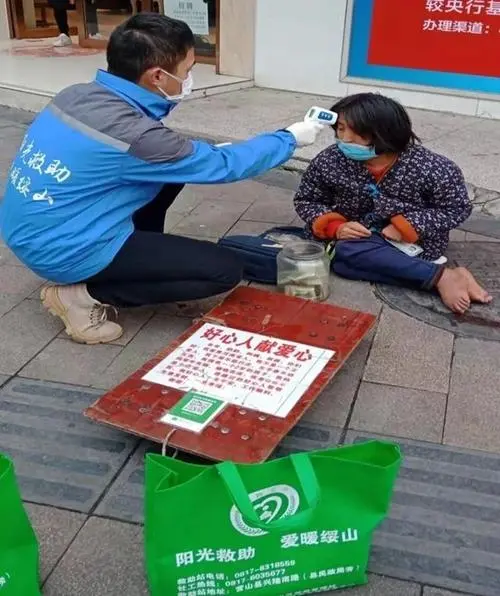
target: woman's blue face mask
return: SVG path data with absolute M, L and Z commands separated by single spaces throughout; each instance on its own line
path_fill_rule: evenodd
M 368 146 L 352 143 L 348 143 L 337 139 L 337 146 L 342 153 L 348 158 L 357 161 L 368 161 L 378 156 L 373 146 Z

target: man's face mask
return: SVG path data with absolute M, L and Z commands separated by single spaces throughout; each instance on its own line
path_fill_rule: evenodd
M 366 146 L 353 143 L 348 143 L 337 139 L 337 146 L 342 153 L 348 158 L 357 161 L 368 161 L 378 156 L 373 146 Z
M 174 102 L 178 102 L 184 99 L 190 95 L 192 91 L 194 82 L 193 79 L 192 72 L 189 72 L 187 76 L 184 80 L 162 69 L 161 70 L 162 72 L 169 77 L 170 77 L 179 82 L 182 86 L 181 93 L 177 95 L 170 95 L 165 92 L 159 85 L 157 87 L 161 94 L 168 100 Z

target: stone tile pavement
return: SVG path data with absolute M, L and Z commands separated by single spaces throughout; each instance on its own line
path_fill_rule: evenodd
M 460 338 L 391 310 L 379 301 L 369 285 L 334 278 L 329 302 L 380 314 L 377 328 L 364 342 L 279 449 L 280 454 L 378 436 L 398 439 L 406 456 L 390 517 L 376 535 L 369 586 L 347 592 L 358 596 L 451 596 L 461 594 L 492 596 L 500 594 L 500 389 L 500 343 Z M 127 333 L 113 345 L 89 347 L 71 343 L 62 332 L 61 324 L 42 310 L 37 295 L 42 281 L 28 271 L 0 243 L 0 451 L 12 454 L 28 510 L 41 541 L 43 593 L 49 596 L 139 596 L 147 594 L 142 564 L 142 462 L 145 451 L 156 448 L 134 438 L 88 422 L 80 412 L 105 390 L 117 384 L 189 326 L 191 318 L 214 303 L 210 301 L 183 308 L 168 306 L 127 311 L 121 314 Z M 289 224 L 296 221 L 291 202 L 298 175 L 280 170 L 255 181 L 222 187 L 187 188 L 167 217 L 166 230 L 212 241 L 228 233 L 258 233 L 276 224 Z M 432 143 L 470 135 L 475 146 L 477 131 L 486 136 L 494 121 L 484 128 L 474 119 L 415 111 L 414 118 L 423 136 Z M 31 116 L 14 110 L 0 108 L 0 194 L 14 153 Z M 292 118 L 311 103 L 311 98 L 289 94 L 288 110 L 276 117 L 279 96 L 267 95 L 269 109 L 262 123 L 277 126 L 283 117 Z M 209 132 L 200 128 L 200 118 L 216 100 L 211 98 L 181 107 L 179 119 L 191 115 L 197 133 Z M 475 171 L 471 193 L 495 202 L 499 195 L 480 188 L 481 183 L 496 191 L 497 179 Z M 223 99 L 235 103 L 223 136 L 231 136 L 242 102 L 236 93 Z M 474 241 L 479 238 L 466 229 L 456 232 L 455 240 Z M 251 106 L 258 101 L 260 89 L 245 96 Z M 494 233 L 479 240 L 497 240 Z

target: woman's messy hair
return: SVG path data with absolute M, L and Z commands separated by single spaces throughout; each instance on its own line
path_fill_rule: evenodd
M 403 106 L 398 102 L 388 97 L 373 93 L 362 93 L 348 96 L 338 101 L 330 110 L 342 115 L 347 125 L 358 135 L 370 141 L 377 154 L 392 153 L 401 153 L 409 146 L 420 142 L 419 137 L 413 132 L 411 119 Z M 338 122 L 333 127 L 336 132 Z

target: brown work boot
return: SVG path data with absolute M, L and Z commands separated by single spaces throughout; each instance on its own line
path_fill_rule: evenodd
M 53 316 L 58 316 L 65 324 L 67 334 L 75 341 L 79 343 L 91 344 L 108 343 L 116 340 L 124 333 L 121 326 L 107 319 L 107 312 L 109 307 L 98 302 L 89 295 L 85 284 L 77 284 L 64 286 L 56 285 L 45 286 L 41 292 L 41 299 L 43 304 Z

